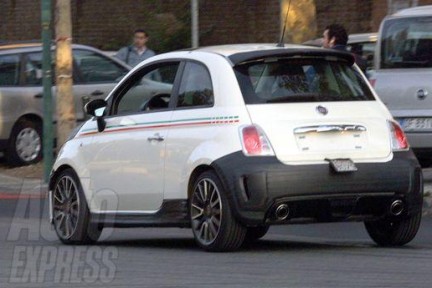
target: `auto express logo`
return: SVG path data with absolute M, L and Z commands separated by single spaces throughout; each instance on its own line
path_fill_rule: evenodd
M 62 244 L 59 240 L 52 225 L 48 221 L 47 213 L 49 204 L 47 199 L 38 199 L 25 192 L 21 192 L 18 196 L 17 204 L 7 236 L 6 246 L 13 247 L 8 251 L 11 255 L 11 265 L 9 279 L 9 283 L 46 283 L 46 282 L 63 284 L 78 283 L 109 283 L 113 281 L 117 270 L 116 261 L 119 257 L 118 247 L 108 246 L 70 246 Z M 112 231 L 110 228 L 103 233 L 102 239 L 106 239 Z

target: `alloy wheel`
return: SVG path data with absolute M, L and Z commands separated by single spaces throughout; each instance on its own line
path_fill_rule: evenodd
M 191 212 L 192 228 L 198 241 L 205 245 L 208 245 L 214 242 L 220 231 L 222 218 L 222 204 L 219 191 L 216 184 L 210 178 L 202 178 L 196 185 L 194 189 L 191 201 Z
M 60 237 L 64 239 L 67 239 L 71 237 L 76 229 L 78 224 L 79 216 L 80 204 L 77 185 L 72 177 L 65 175 L 58 181 L 53 193 L 53 216 L 55 228 Z

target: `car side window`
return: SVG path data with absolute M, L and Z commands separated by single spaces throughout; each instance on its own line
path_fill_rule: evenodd
M 0 86 L 16 86 L 19 84 L 20 72 L 20 59 L 19 55 L 4 55 L 0 56 Z
M 112 115 L 121 115 L 135 113 L 139 113 L 147 111 L 158 111 L 168 109 L 170 99 L 172 94 L 174 83 L 179 66 L 179 62 L 160 64 L 152 68 L 147 67 L 139 71 L 126 82 L 124 87 L 119 89 L 120 94 L 115 97 L 113 104 Z
M 210 106 L 214 104 L 213 90 L 211 78 L 209 72 L 204 65 L 193 62 L 187 62 L 185 67 L 179 90 L 178 100 L 177 103 L 177 107 L 187 107 L 206 106 Z
M 73 53 L 76 66 L 80 75 L 80 82 L 88 84 L 99 83 L 108 83 L 119 82 L 121 79 L 128 71 L 127 69 L 116 63 L 109 58 L 98 54 L 91 51 L 83 50 L 74 50 Z

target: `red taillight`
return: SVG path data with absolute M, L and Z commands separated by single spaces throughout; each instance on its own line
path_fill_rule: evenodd
M 257 156 L 274 155 L 273 150 L 266 136 L 257 126 L 252 125 L 250 126 L 246 126 L 241 128 L 241 134 L 243 150 L 245 155 L 250 156 Z
M 409 144 L 408 142 L 405 134 L 401 127 L 396 123 L 394 122 L 390 122 L 390 127 L 392 139 L 392 149 L 395 150 L 405 150 L 409 148 Z
M 244 128 L 242 132 L 243 136 L 243 141 L 244 147 L 248 155 L 257 155 L 261 154 L 262 149 L 260 148 L 262 147 L 260 137 L 256 127 L 252 126 L 249 126 Z

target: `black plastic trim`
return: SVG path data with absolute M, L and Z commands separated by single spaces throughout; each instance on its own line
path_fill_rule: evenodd
M 173 200 L 164 200 L 161 207 L 156 213 L 152 214 L 122 213 L 91 213 L 91 222 L 101 224 L 105 227 L 125 227 L 123 228 L 132 227 L 190 227 L 190 223 L 188 209 L 188 201 L 184 199 L 177 199 Z
M 325 200 L 330 203 L 334 199 L 343 199 L 350 198 L 354 201 L 376 197 L 383 197 L 390 202 L 393 198 L 402 199 L 406 204 L 406 211 L 412 213 L 422 208 L 422 193 L 423 189 L 421 169 L 412 151 L 395 152 L 392 160 L 384 163 L 356 163 L 358 171 L 350 173 L 336 173 L 331 169 L 329 164 L 289 165 L 282 163 L 274 156 L 256 157 L 247 157 L 239 151 L 214 161 L 212 164 L 221 180 L 232 204 L 232 212 L 238 220 L 247 225 L 259 225 L 265 223 L 269 213 L 274 207 L 275 203 L 294 201 L 309 201 Z

